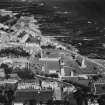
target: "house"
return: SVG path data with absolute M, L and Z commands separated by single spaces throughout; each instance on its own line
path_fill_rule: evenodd
M 14 68 L 18 67 L 21 68 L 29 68 L 29 63 L 31 62 L 27 59 L 29 58 L 22 57 L 24 58 L 9 58 L 3 57 L 5 58 L 0 59 L 1 63 L 0 61 L 1 64 L 6 64 L 13 67 Z
M 104 76 L 100 78 L 99 77 L 96 81 L 92 81 L 90 87 L 91 85 L 91 90 L 92 94 L 99 96 L 104 95 L 105 95 L 105 77 Z
M 34 102 L 47 102 L 48 100 L 52 100 L 53 93 L 52 89 L 42 89 L 39 84 L 38 80 L 34 80 L 36 79 L 32 80 L 23 80 L 18 83 L 18 85 L 17 89 L 15 93 L 15 99 L 13 103 L 15 104 L 16 103 L 20 103 L 20 102 L 25 104 L 27 102 L 34 104 L 36 103 Z
M 12 58 L 13 64 L 14 69 L 15 67 L 24 68 L 29 68 L 29 63 L 30 63 L 28 59 L 26 58 L 14 58 L 13 60 Z

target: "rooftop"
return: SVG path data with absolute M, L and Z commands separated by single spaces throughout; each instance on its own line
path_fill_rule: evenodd
M 43 58 L 39 58 L 39 61 L 43 61 L 52 62 L 58 62 L 60 60 L 60 56 L 59 58 L 51 58 L 45 57 Z

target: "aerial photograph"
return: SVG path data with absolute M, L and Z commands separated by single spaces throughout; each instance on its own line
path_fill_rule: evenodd
M 0 105 L 105 105 L 105 0 L 0 0 Z

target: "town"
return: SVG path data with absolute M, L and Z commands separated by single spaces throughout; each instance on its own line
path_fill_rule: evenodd
M 17 13 L 12 13 L 11 11 L 1 10 L 1 16 L 8 16 L 10 20 L 0 23 L 0 103 L 7 105 L 28 105 L 41 104 L 45 104 L 52 105 L 50 104 L 58 105 L 62 104 L 63 105 L 92 105 L 92 103 L 101 105 L 98 103 L 104 101 L 105 92 L 105 62 L 97 59 L 91 59 L 86 57 L 79 54 L 77 49 L 71 45 L 67 46 L 67 45 L 56 40 L 52 37 L 48 36 L 43 36 L 39 25 L 37 21 L 33 15 L 28 16 L 24 14 L 23 16 Z

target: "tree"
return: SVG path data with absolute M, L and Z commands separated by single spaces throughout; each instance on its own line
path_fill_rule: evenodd
M 12 68 L 8 67 L 8 65 L 3 63 L 4 64 L 1 64 L 0 68 L 3 68 L 5 72 L 6 75 L 7 73 L 7 75 L 11 73 L 12 72 Z
M 23 79 L 34 79 L 34 75 L 31 70 L 23 69 L 24 70 L 19 70 L 17 73 L 20 78 Z

